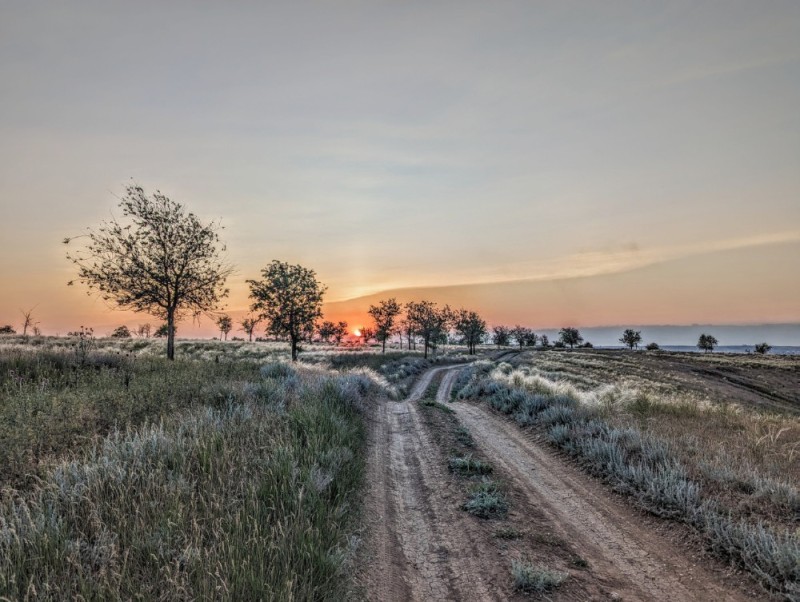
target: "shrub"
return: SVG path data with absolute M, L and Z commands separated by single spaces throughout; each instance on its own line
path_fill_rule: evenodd
M 462 509 L 477 517 L 487 519 L 505 517 L 508 511 L 508 503 L 505 496 L 499 489 L 496 482 L 487 480 L 474 488 L 468 500 L 463 504 Z
M 532 564 L 518 560 L 513 560 L 511 570 L 515 589 L 525 592 L 542 593 L 553 589 L 559 586 L 565 581 L 568 576 L 567 574 L 549 569 L 541 565 Z
M 761 354 L 765 354 L 769 352 L 772 348 L 772 346 L 765 342 L 763 342 L 755 345 L 755 352 Z
M 660 350 L 660 346 L 655 342 L 647 343 L 646 350 L 651 351 L 655 351 Z

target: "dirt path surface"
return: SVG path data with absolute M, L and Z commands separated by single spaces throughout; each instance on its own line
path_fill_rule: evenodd
M 422 397 L 439 368 L 424 373 L 405 402 L 384 402 L 379 409 L 370 436 L 369 476 L 371 489 L 367 510 L 371 520 L 370 562 L 367 571 L 366 587 L 368 599 L 377 601 L 424 600 L 503 600 L 497 593 L 500 579 L 508 581 L 507 573 L 500 575 L 492 571 L 493 562 L 484 558 L 491 552 L 481 545 L 481 536 L 470 523 L 469 517 L 459 510 L 460 500 L 446 486 L 449 475 L 439 460 L 439 452 L 423 426 L 414 403 Z M 444 378 L 452 379 L 456 372 L 449 371 Z
M 514 424 L 478 406 L 462 402 L 453 405 L 462 424 L 469 428 L 478 445 L 513 481 L 510 488 L 523 492 L 530 505 L 543 511 L 563 539 L 570 542 L 588 563 L 599 582 L 614 590 L 624 600 L 718 601 L 751 599 L 719 583 L 717 577 L 692 560 L 687 550 L 678 548 L 643 524 L 642 517 L 610 495 L 598 484 L 572 467 L 530 438 Z
M 509 558 L 480 521 L 459 509 L 464 494 L 446 468 L 435 434 L 422 418 L 418 403 L 435 376 L 444 370 L 435 400 L 454 409 L 461 424 L 469 429 L 478 449 L 495 467 L 495 477 L 501 479 L 512 494 L 514 522 L 534 537 L 540 534 L 562 542 L 562 558 L 550 555 L 553 548 L 529 549 L 534 556 L 570 574 L 570 587 L 548 593 L 543 600 L 602 600 L 739 601 L 755 599 L 724 582 L 719 573 L 705 567 L 708 559 L 658 533 L 650 521 L 509 421 L 469 402 L 447 403 L 459 368 L 432 369 L 421 377 L 406 401 L 381 403 L 370 428 L 369 484 L 370 490 L 366 510 L 370 534 L 363 583 L 367 599 L 376 601 L 427 600 L 461 600 L 468 601 L 524 599 L 510 588 Z M 564 554 L 582 558 L 587 568 L 571 569 L 563 560 Z

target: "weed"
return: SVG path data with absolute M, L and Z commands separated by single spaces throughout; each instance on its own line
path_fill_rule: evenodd
M 475 459 L 470 455 L 462 457 L 451 457 L 448 464 L 450 471 L 463 475 L 483 475 L 490 474 L 493 470 L 491 465 L 485 462 Z
M 508 503 L 504 494 L 500 491 L 496 482 L 488 480 L 485 480 L 473 489 L 468 500 L 463 504 L 462 509 L 477 517 L 486 519 L 491 518 L 500 518 L 505 517 L 508 511 Z
M 515 589 L 525 592 L 540 593 L 547 592 L 560 586 L 567 578 L 567 574 L 549 569 L 541 565 L 533 564 L 519 560 L 513 560 L 511 571 Z

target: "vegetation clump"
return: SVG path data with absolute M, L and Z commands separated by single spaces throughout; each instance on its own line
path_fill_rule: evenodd
M 533 593 L 543 593 L 554 589 L 561 585 L 567 578 L 568 574 L 556 571 L 537 564 L 533 564 L 519 560 L 513 560 L 511 571 L 515 589 L 519 591 Z
M 489 480 L 485 480 L 473 488 L 468 500 L 463 504 L 462 509 L 477 517 L 486 519 L 495 518 L 502 518 L 506 516 L 508 511 L 509 506 L 506 496 L 499 488 L 498 484 L 494 481 Z
M 489 474 L 494 470 L 490 464 L 474 458 L 470 455 L 464 456 L 454 456 L 449 459 L 448 466 L 451 471 L 463 475 L 484 475 Z

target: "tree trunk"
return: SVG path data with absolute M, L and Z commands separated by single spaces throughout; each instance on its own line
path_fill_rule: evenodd
M 167 317 L 167 356 L 168 360 L 174 360 L 174 340 L 175 336 L 174 327 L 174 309 L 169 309 Z
M 427 359 L 428 355 L 428 338 L 425 338 L 424 341 L 424 358 Z
M 297 340 L 293 335 L 291 338 L 291 352 L 292 362 L 296 362 L 297 360 L 298 355 L 297 348 Z
M 385 353 L 386 341 L 387 337 L 385 335 L 382 339 L 382 353 L 386 354 Z

